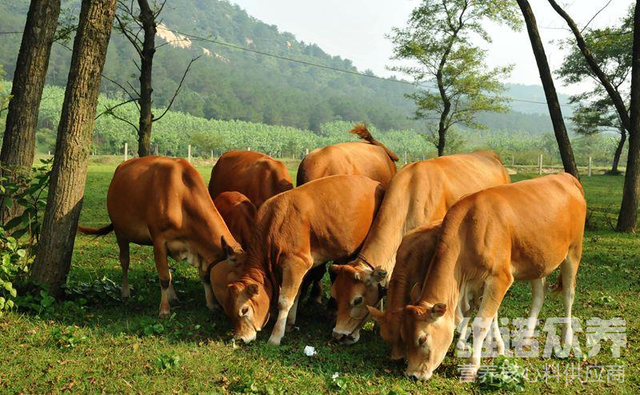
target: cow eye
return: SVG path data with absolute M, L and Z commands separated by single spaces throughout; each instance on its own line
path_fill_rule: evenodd
M 249 311 L 249 307 L 247 306 L 243 306 L 240 311 L 240 316 L 242 317 L 246 317 L 248 315 Z
M 353 303 L 354 306 L 358 306 L 358 305 L 362 304 L 363 300 L 363 297 L 361 296 L 357 296 L 359 297 L 354 298 Z
M 418 338 L 418 342 L 420 346 L 424 346 L 427 340 L 427 336 L 425 335 L 423 335 Z

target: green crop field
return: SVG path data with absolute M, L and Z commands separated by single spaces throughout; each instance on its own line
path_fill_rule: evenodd
M 443 392 L 448 393 L 485 391 L 484 385 L 460 383 L 458 365 L 464 363 L 451 352 L 429 382 L 415 382 L 403 376 L 405 364 L 390 361 L 388 348 L 376 332 L 375 326 L 369 322 L 359 342 L 351 347 L 331 343 L 331 324 L 324 309 L 301 304 L 297 330 L 286 335 L 280 348 L 266 344 L 271 325 L 250 346 L 232 342 L 231 325 L 221 312 L 212 315 L 205 306 L 203 291 L 194 268 L 185 263 L 173 263 L 176 288 L 181 302 L 170 319 L 157 319 L 160 292 L 151 248 L 132 246 L 130 277 L 133 298 L 125 303 L 119 300 L 119 284 L 121 276 L 115 239 L 110 235 L 102 238 L 77 236 L 68 287 L 77 297 L 29 312 L 13 311 L 0 316 L 0 393 L 59 393 L 63 392 L 152 393 L 323 393 L 329 392 L 390 394 Z M 604 343 L 599 355 L 590 358 L 546 359 L 539 358 L 515 359 L 517 363 L 533 372 L 552 364 L 556 377 L 524 383 L 524 393 L 639 393 L 640 267 L 640 242 L 637 235 L 619 235 L 610 230 L 621 196 L 623 177 L 596 176 L 583 179 L 590 210 L 589 229 L 586 233 L 583 262 L 579 271 L 574 313 L 585 330 L 587 317 L 607 319 L 618 317 L 626 319 L 627 347 L 622 349 L 620 358 L 612 358 L 609 343 Z M 95 226 L 108 223 L 105 201 L 107 188 L 115 167 L 113 163 L 91 163 L 80 223 Z M 500 310 L 501 317 L 513 318 L 526 316 L 531 297 L 529 284 L 518 283 L 510 290 Z M 561 297 L 547 296 L 540 318 L 563 316 Z M 583 384 L 564 369 L 578 368 L 604 373 L 598 382 L 595 377 Z M 624 381 L 613 377 L 607 383 L 607 370 L 614 365 L 624 368 Z M 302 352 L 306 345 L 316 347 L 317 355 L 309 358 Z M 208 181 L 210 167 L 203 164 L 197 168 Z M 587 350 L 585 333 L 577 333 L 583 351 Z M 515 175 L 513 181 L 521 180 L 527 176 Z M 296 163 L 291 161 L 289 168 L 294 171 Z M 497 391 L 506 391 L 506 387 L 497 387 Z M 544 338 L 542 333 L 539 338 L 542 347 Z

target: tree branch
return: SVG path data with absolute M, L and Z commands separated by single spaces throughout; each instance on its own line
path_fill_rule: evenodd
M 195 58 L 192 58 L 187 67 L 183 75 L 177 88 L 167 106 L 161 115 L 153 119 L 153 123 L 154 122 L 158 121 L 163 118 L 172 106 L 182 87 L 184 81 L 191 68 L 192 64 L 203 56 L 201 54 Z
M 577 42 L 577 44 L 587 63 L 608 93 L 614 104 L 626 129 L 630 130 L 631 125 L 630 118 L 623 100 L 619 92 L 614 88 L 606 74 L 602 70 L 594 58 L 592 52 L 587 46 L 585 41 L 581 33 L 573 19 L 561 8 L 555 0 L 548 0 L 550 4 L 554 9 L 566 22 L 573 33 Z

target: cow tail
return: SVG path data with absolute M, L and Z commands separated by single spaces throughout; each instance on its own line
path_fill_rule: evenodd
M 379 146 L 384 149 L 387 154 L 392 161 L 396 162 L 400 159 L 396 154 L 383 144 L 374 138 L 368 130 L 365 124 L 359 123 L 361 124 L 356 124 L 350 132 L 351 133 L 357 135 L 361 139 L 366 141 L 373 145 Z
M 110 224 L 100 228 L 94 228 L 78 225 L 77 228 L 80 232 L 87 235 L 103 236 L 113 231 L 114 227 L 113 228 L 113 224 L 110 223 Z

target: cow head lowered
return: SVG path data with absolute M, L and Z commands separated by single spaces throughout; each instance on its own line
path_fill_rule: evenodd
M 333 338 L 344 344 L 352 344 L 358 342 L 360 335 L 360 329 L 370 315 L 366 307 L 376 305 L 382 296 L 379 284 L 387 278 L 387 272 L 380 268 L 373 269 L 368 267 L 349 265 L 333 265 L 329 268 L 336 276 L 331 289 L 331 295 L 335 299 L 337 307 L 337 317 L 336 324 L 333 330 Z
M 420 380 L 427 380 L 432 376 L 433 372 L 442 362 L 453 339 L 455 327 L 453 314 L 443 302 L 434 304 L 422 302 L 418 304 L 406 306 L 402 312 L 401 331 L 402 340 L 406 346 L 408 366 L 406 372 L 407 376 Z
M 247 253 L 242 251 L 238 253 L 226 247 L 226 259 L 214 268 L 211 272 L 212 284 L 216 298 L 222 305 L 226 315 L 230 318 L 234 329 L 234 338 L 241 340 L 246 343 L 255 340 L 257 333 L 265 326 L 269 319 L 269 315 L 271 296 L 271 287 L 261 271 L 249 264 Z

